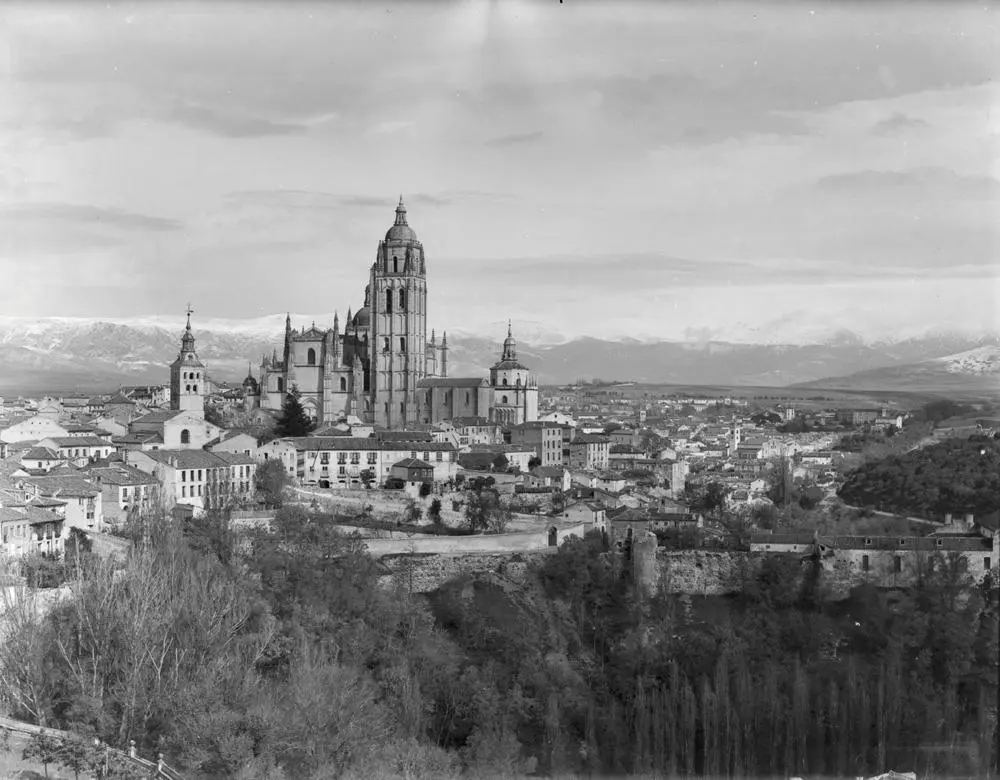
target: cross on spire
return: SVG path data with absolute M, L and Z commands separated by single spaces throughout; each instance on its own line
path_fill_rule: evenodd
M 189 301 L 186 306 L 187 322 L 186 326 L 189 331 L 190 329 L 190 316 L 194 311 Z

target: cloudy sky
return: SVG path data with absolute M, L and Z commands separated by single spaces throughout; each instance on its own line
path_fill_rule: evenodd
M 515 0 L 393 4 L 217 2 L 0 5 L 0 313 L 8 315 L 114 317 L 180 313 L 189 300 L 203 317 L 252 318 L 284 311 L 324 314 L 360 305 L 369 267 L 401 192 L 427 253 L 433 326 L 484 332 L 510 316 L 523 327 L 577 335 L 808 341 L 845 327 L 870 339 L 940 329 L 1000 329 L 998 12 L 987 3 L 645 3 Z

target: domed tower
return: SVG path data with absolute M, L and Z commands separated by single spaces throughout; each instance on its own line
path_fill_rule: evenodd
M 538 416 L 538 391 L 537 384 L 529 369 L 518 360 L 515 340 L 512 334 L 512 327 L 509 321 L 507 337 L 504 342 L 501 359 L 490 368 L 490 384 L 492 389 L 493 401 L 491 412 L 492 419 L 504 425 L 513 425 L 535 420 Z
M 197 356 L 194 338 L 191 327 L 190 316 L 193 311 L 188 305 L 186 327 L 182 337 L 180 352 L 170 367 L 171 396 L 170 405 L 172 410 L 188 411 L 203 414 L 206 383 L 207 383 L 206 368 Z
M 369 326 L 369 420 L 377 424 L 398 429 L 419 420 L 416 385 L 426 376 L 425 356 L 426 338 L 426 282 L 424 250 L 413 229 L 408 225 L 406 208 L 401 195 L 393 223 L 378 246 L 376 261 L 371 268 L 368 312 Z
M 252 367 L 248 364 L 248 374 L 242 383 L 244 398 L 244 409 L 247 413 L 252 411 L 260 406 L 260 394 L 258 382 L 254 377 L 252 373 Z

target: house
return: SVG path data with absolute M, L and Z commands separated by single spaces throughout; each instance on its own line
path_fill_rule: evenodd
M 507 461 L 509 468 L 515 468 L 523 472 L 528 471 L 531 459 L 537 457 L 533 448 L 523 445 L 477 445 L 469 446 L 468 454 L 490 453 L 494 459 L 502 455 Z
M 24 502 L 6 500 L 0 506 L 0 550 L 10 556 L 15 557 L 37 554 L 58 555 L 63 552 L 65 539 L 65 520 L 55 513 L 36 507 Z
M 593 501 L 579 501 L 565 508 L 562 516 L 570 522 L 584 522 L 586 531 L 595 530 L 607 532 L 607 515 L 605 507 L 599 502 Z
M 634 469 L 636 461 L 645 459 L 647 456 L 645 452 L 638 448 L 627 445 L 612 444 L 609 453 L 609 469 L 616 471 L 629 471 Z
M 248 433 L 236 430 L 222 432 L 220 436 L 207 444 L 205 448 L 213 452 L 222 452 L 241 453 L 255 458 L 258 446 L 258 441 L 256 437 Z
M 351 437 L 292 437 L 269 442 L 258 449 L 258 460 L 281 459 L 289 476 L 302 484 L 313 484 L 326 488 L 362 487 L 361 471 L 372 471 L 376 483 L 383 483 L 389 476 L 392 465 L 404 457 L 421 458 L 435 467 L 435 481 L 440 482 L 454 479 L 458 472 L 458 453 L 453 445 L 426 440 L 415 441 L 410 437 L 400 440 L 395 436 L 382 435 L 378 438 L 358 439 Z M 289 455 L 294 451 L 294 461 Z
M 531 488 L 544 487 L 552 487 L 564 492 L 569 491 L 572 483 L 570 472 L 562 467 L 551 467 L 539 466 L 524 475 L 524 485 Z
M 623 491 L 629 482 L 624 477 L 611 473 L 598 474 L 593 486 L 609 492 L 617 493 Z
M 254 497 L 257 462 L 243 453 L 215 452 L 190 449 L 135 451 L 128 454 L 129 464 L 157 479 L 165 506 L 189 505 L 195 514 L 200 514 L 207 510 L 227 508 L 251 503 Z
M 164 449 L 200 449 L 214 439 L 218 438 L 222 431 L 220 427 L 206 421 L 200 411 L 172 410 L 163 410 L 149 413 L 134 419 L 129 426 L 129 432 L 133 434 L 152 433 L 158 434 L 162 440 Z
M 103 509 L 101 492 L 96 486 L 82 475 L 61 473 L 57 475 L 49 475 L 19 480 L 18 485 L 23 490 L 26 500 L 51 499 L 61 504 L 67 527 L 75 527 L 85 531 L 103 531 Z M 57 508 L 51 501 L 46 503 L 47 508 Z
M 502 429 L 498 423 L 482 417 L 456 417 L 446 423 L 454 428 L 458 437 L 458 448 L 464 449 L 474 445 L 490 445 L 503 443 Z
M 113 436 L 125 436 L 128 432 L 128 425 L 110 416 L 101 416 L 94 420 L 93 424 L 97 432 L 103 432 Z
M 604 436 L 585 434 L 579 434 L 568 444 L 569 458 L 569 464 L 571 468 L 602 470 L 608 468 L 610 452 L 610 439 Z
M 752 533 L 750 541 L 751 552 L 787 553 L 805 554 L 814 553 L 817 549 L 817 537 L 815 532 L 797 532 L 775 533 L 770 532 Z
M 560 411 L 553 411 L 539 418 L 541 422 L 553 423 L 561 425 L 565 425 L 574 428 L 577 426 L 577 422 L 569 415 Z
M 63 459 L 59 452 L 48 447 L 38 446 L 28 448 L 22 453 L 19 462 L 22 467 L 30 472 L 47 472 L 63 461 Z
M 556 423 L 551 423 L 540 421 L 531 421 L 510 427 L 510 440 L 512 444 L 527 446 L 533 449 L 536 455 L 541 461 L 541 466 L 558 466 L 564 464 L 564 427 Z
M 123 436 L 112 436 L 112 442 L 118 452 L 126 452 L 135 450 L 148 451 L 163 449 L 165 445 L 160 434 L 155 432 L 142 432 L 140 433 L 129 433 Z
M 389 475 L 390 479 L 400 480 L 408 487 L 419 487 L 424 484 L 430 484 L 434 482 L 434 467 L 431 463 L 415 458 L 404 458 L 391 465 Z
M 116 450 L 112 442 L 96 436 L 61 436 L 59 437 L 50 437 L 40 440 L 37 447 L 50 449 L 58 453 L 62 460 L 80 464 L 108 457 Z
M 620 428 L 612 430 L 607 435 L 612 445 L 618 445 L 628 447 L 637 448 L 640 443 L 640 434 L 638 430 L 627 428 Z
M 136 402 L 120 391 L 105 402 L 104 407 L 105 415 L 117 421 L 121 424 L 127 425 L 141 413 L 141 409 Z
M 14 443 L 24 441 L 37 441 L 49 437 L 66 437 L 68 433 L 65 427 L 49 416 L 36 414 L 12 425 L 0 431 L 0 440 L 9 443 Z
M 81 472 L 101 489 L 104 521 L 114 526 L 119 525 L 133 512 L 152 508 L 156 505 L 159 497 L 158 482 L 154 476 L 139 469 L 124 463 L 108 463 L 104 465 L 94 465 L 86 468 Z

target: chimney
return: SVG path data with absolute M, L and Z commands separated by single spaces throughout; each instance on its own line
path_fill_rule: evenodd
M 944 525 L 952 525 L 953 519 L 952 513 L 949 512 L 944 514 Z
M 974 523 L 974 513 L 966 513 L 964 517 L 965 523 L 970 529 Z

